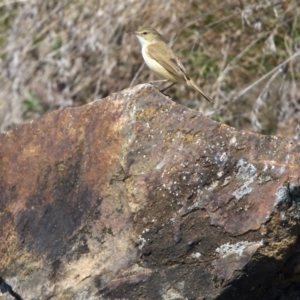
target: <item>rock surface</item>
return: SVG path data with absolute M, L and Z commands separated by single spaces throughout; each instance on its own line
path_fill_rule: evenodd
M 87 105 L 53 112 L 35 121 L 0 136 L 0 193 L 1 197 L 0 284 L 3 299 L 231 299 L 295 299 L 299 296 L 300 261 L 298 239 L 300 211 L 300 144 L 287 138 L 242 132 L 208 119 L 199 113 L 176 104 L 149 85 L 140 85 Z

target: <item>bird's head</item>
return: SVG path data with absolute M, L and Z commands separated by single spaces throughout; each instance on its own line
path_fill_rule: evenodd
M 141 45 L 146 45 L 152 42 L 157 41 L 161 41 L 162 39 L 161 35 L 154 29 L 146 27 L 139 29 L 133 33 L 137 36 L 137 37 Z

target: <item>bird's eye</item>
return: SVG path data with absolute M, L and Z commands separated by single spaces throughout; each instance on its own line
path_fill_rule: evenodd
M 146 35 L 147 35 L 147 32 L 144 32 L 141 34 Z

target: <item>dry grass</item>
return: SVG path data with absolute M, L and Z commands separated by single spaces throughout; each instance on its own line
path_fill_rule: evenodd
M 200 110 L 215 119 L 240 129 L 256 131 L 268 134 L 283 134 L 293 136 L 300 117 L 300 89 L 299 85 L 300 53 L 300 13 L 296 1 L 235 1 L 201 0 L 179 1 L 154 1 L 81 0 L 67 1 L 43 0 L 7 1 L 0 5 L 1 22 L 0 27 L 1 62 L 0 77 L 2 88 L 0 92 L 0 116 L 1 130 L 5 131 L 20 123 L 28 121 L 52 110 L 84 104 L 135 84 L 146 82 L 153 78 L 143 64 L 137 40 L 125 32 L 136 29 L 139 25 L 149 24 L 160 31 L 171 44 L 191 75 L 207 94 L 211 95 L 215 100 L 214 106 L 201 99 L 196 92 L 178 84 L 168 92 L 174 99 L 183 104 Z

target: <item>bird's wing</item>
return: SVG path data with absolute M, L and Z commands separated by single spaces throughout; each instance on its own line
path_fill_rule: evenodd
M 186 71 L 184 67 L 180 61 L 176 56 L 172 50 L 164 43 L 155 43 L 155 45 L 148 45 L 146 50 L 148 55 L 153 59 L 155 60 L 168 71 L 173 74 L 177 77 L 179 76 L 183 78 L 187 78 Z

